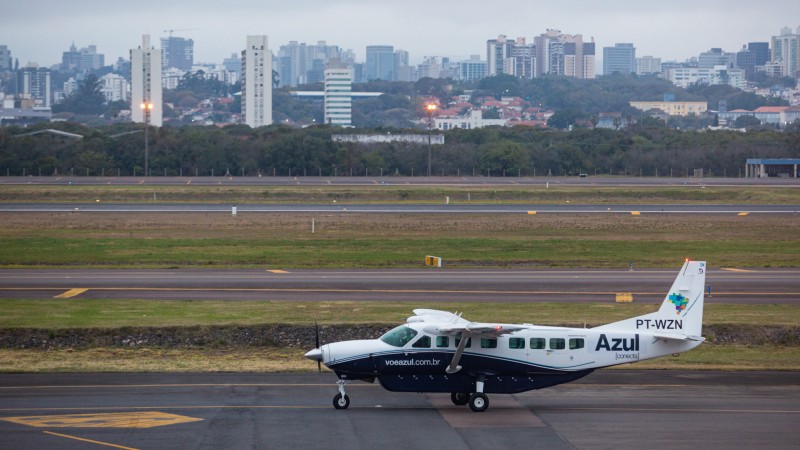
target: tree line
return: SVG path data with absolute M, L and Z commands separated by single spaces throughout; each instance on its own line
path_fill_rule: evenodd
M 700 168 L 709 176 L 741 176 L 746 158 L 800 158 L 800 125 L 796 124 L 784 130 L 764 129 L 748 131 L 676 131 L 658 120 L 645 120 L 620 130 L 579 128 L 569 131 L 523 127 L 504 128 L 496 127 L 468 130 L 455 129 L 445 132 L 445 144 L 432 146 L 432 174 L 449 176 L 559 176 L 583 173 L 602 175 L 684 176 Z M 321 125 L 303 128 L 274 125 L 252 129 L 244 125 L 231 125 L 223 127 L 151 127 L 148 134 L 149 164 L 152 176 L 222 176 L 384 176 L 395 175 L 414 176 L 427 174 L 428 145 L 401 142 L 370 144 L 334 142 L 331 135 L 339 133 L 392 134 L 414 133 L 418 131 L 392 128 L 344 129 Z M 143 176 L 145 137 L 142 124 L 122 124 L 89 128 L 75 123 L 63 122 L 22 128 L 10 127 L 0 128 L 0 175 L 40 175 Z M 77 139 L 49 133 L 30 133 L 50 128 L 85 136 Z

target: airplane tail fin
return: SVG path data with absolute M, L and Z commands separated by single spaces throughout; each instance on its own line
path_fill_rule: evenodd
M 626 331 L 644 331 L 677 337 L 681 336 L 693 340 L 701 340 L 706 266 L 705 261 L 686 261 L 661 305 L 660 309 L 656 312 L 597 327 L 597 329 L 602 329 Z

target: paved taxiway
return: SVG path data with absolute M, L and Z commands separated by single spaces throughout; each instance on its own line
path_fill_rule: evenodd
M 0 269 L 0 298 L 24 298 L 35 299 L 58 298 L 132 298 L 174 300 L 187 299 L 299 301 L 405 301 L 422 302 L 463 301 L 548 302 L 614 302 L 617 293 L 632 293 L 635 302 L 660 302 L 677 274 L 676 269 L 575 269 L 507 270 L 503 269 L 347 270 L 181 269 L 154 270 L 124 269 L 72 269 Z M 707 298 L 708 303 L 770 303 L 797 304 L 800 300 L 800 269 L 727 269 L 711 267 L 705 280 L 712 293 Z
M 484 413 L 471 413 L 468 408 L 452 406 L 446 394 L 389 393 L 376 385 L 355 382 L 347 387 L 352 407 L 343 411 L 335 410 L 330 403 L 336 391 L 333 374 L 32 374 L 0 375 L 0 448 L 70 449 L 105 448 L 191 449 L 248 448 L 596 448 L 706 448 L 796 448 L 800 438 L 800 372 L 715 372 L 600 370 L 575 383 L 514 395 L 490 395 L 490 409 Z

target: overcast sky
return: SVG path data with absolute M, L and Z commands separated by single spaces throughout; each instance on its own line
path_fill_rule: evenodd
M 194 39 L 194 62 L 218 62 L 243 48 L 247 34 L 266 34 L 273 52 L 291 40 L 309 43 L 321 41 L 355 51 L 357 61 L 364 62 L 366 45 L 389 45 L 409 51 L 412 63 L 419 63 L 424 56 L 448 56 L 460 59 L 475 53 L 486 59 L 486 41 L 504 33 L 508 38 L 525 37 L 529 40 L 551 27 L 568 34 L 582 34 L 585 42 L 595 38 L 599 64 L 603 47 L 620 42 L 634 42 L 637 56 L 651 55 L 667 60 L 684 60 L 714 47 L 737 52 L 746 42 L 767 42 L 786 25 L 796 30 L 800 23 L 800 0 L 775 0 L 768 2 L 733 0 L 601 0 L 547 1 L 525 0 L 283 0 L 141 0 L 121 2 L 92 0 L 9 0 L 0 10 L 0 44 L 6 44 L 22 66 L 33 61 L 44 67 L 57 64 L 72 42 L 79 48 L 94 44 L 110 65 L 119 57 L 129 59 L 129 50 L 141 45 L 142 34 L 150 34 L 152 44 L 160 48 L 159 38 L 168 34 L 163 30 L 175 29 L 173 35 Z

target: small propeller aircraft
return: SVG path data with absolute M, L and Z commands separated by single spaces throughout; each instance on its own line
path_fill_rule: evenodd
M 405 324 L 392 329 L 378 339 L 335 342 L 320 346 L 317 332 L 316 348 L 306 353 L 307 358 L 323 363 L 338 375 L 338 392 L 332 401 L 335 409 L 346 409 L 351 402 L 345 391 L 346 384 L 357 379 L 373 383 L 375 379 L 388 391 L 450 393 L 452 402 L 457 405 L 467 405 L 475 412 L 485 411 L 489 404 L 487 393 L 516 393 L 553 386 L 582 378 L 596 369 L 679 353 L 693 349 L 705 340 L 701 335 L 702 327 L 706 263 L 686 260 L 658 311 L 593 328 L 573 328 L 516 324 L 469 322 L 457 314 L 431 309 L 415 309 Z

